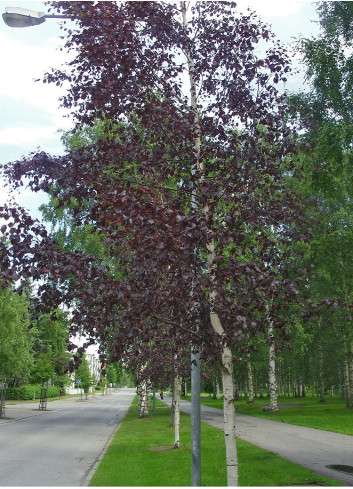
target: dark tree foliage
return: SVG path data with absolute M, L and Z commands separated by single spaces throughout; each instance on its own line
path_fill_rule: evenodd
M 97 340 L 113 361 L 126 355 L 134 362 L 132 355 L 148 358 L 153 352 L 168 350 L 174 354 L 186 350 L 192 341 L 203 345 L 205 357 L 224 341 L 231 347 L 240 346 L 249 335 L 255 335 L 265 328 L 264 313 L 269 298 L 282 308 L 295 302 L 298 273 L 291 265 L 292 244 L 303 237 L 304 223 L 301 218 L 301 202 L 285 183 L 295 171 L 295 139 L 287 122 L 289 111 L 279 90 L 289 71 L 289 62 L 281 46 L 273 40 L 268 28 L 252 14 L 239 16 L 233 2 L 196 2 L 188 26 L 183 25 L 180 6 L 161 2 L 133 2 L 50 2 L 53 10 L 76 18 L 78 29 L 65 31 L 67 50 L 75 50 L 75 58 L 64 71 L 54 71 L 46 75 L 45 82 L 61 84 L 69 81 L 70 87 L 61 104 L 72 110 L 78 128 L 105 120 L 105 135 L 93 144 L 57 157 L 38 152 L 4 167 L 4 173 L 12 186 L 20 186 L 26 176 L 33 191 L 43 190 L 56 196 L 59 208 L 76 202 L 73 212 L 77 224 L 88 223 L 105 238 L 103 242 L 118 265 L 119 277 L 94 255 L 63 251 L 43 229 L 21 210 L 8 207 L 1 208 L 1 217 L 9 222 L 1 228 L 5 238 L 1 243 L 1 279 L 12 283 L 19 278 L 46 279 L 38 288 L 38 308 L 64 302 L 73 308 L 72 332 L 83 331 L 91 342 Z M 224 334 L 221 339 L 211 327 L 209 297 L 212 290 L 217 291 L 217 301 L 213 306 L 222 320 Z M 187 80 L 186 56 L 192 57 L 193 65 L 189 70 L 196 84 L 193 94 L 197 99 L 197 110 L 191 107 L 184 87 Z M 207 273 L 208 245 L 214 242 L 216 251 L 211 273 Z M 289 318 L 283 313 L 275 324 L 285 336 Z M 255 50 L 260 43 L 268 43 L 266 54 Z M 201 144 L 199 154 L 194 149 L 198 136 Z

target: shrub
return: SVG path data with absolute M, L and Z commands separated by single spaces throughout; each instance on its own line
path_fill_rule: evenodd
M 60 393 L 60 387 L 58 386 L 50 386 L 49 388 L 48 386 L 48 391 L 47 396 L 48 398 L 59 397 Z M 65 392 L 64 393 L 65 395 Z
M 6 397 L 10 400 L 26 400 L 39 399 L 41 394 L 41 385 L 24 385 L 20 387 L 11 387 L 7 389 Z M 48 398 L 59 397 L 60 393 L 60 386 L 48 386 L 47 396 Z

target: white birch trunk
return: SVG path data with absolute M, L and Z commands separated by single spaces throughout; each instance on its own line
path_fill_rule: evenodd
M 220 391 L 218 378 L 216 378 L 216 399 L 219 400 L 220 398 Z
M 277 392 L 276 394 L 277 388 L 276 376 L 275 357 L 275 347 L 273 339 L 273 325 L 271 321 L 269 321 L 268 328 L 269 350 L 269 384 L 268 388 L 270 400 L 270 412 L 278 412 Z
M 174 425 L 174 421 L 175 417 L 174 417 L 175 399 L 175 383 L 173 379 L 172 392 L 172 396 L 171 409 L 170 426 L 173 427 Z
M 146 392 L 147 408 L 150 408 L 151 404 L 151 397 L 152 389 L 152 385 L 149 379 L 148 382 L 146 384 Z
M 148 410 L 147 395 L 147 382 L 144 380 L 139 380 L 138 383 L 137 387 L 138 401 L 138 406 L 139 416 L 140 418 L 144 418 L 149 416 Z
M 175 376 L 173 383 L 173 402 L 172 400 L 173 408 L 173 415 L 174 437 L 174 449 L 180 448 L 180 409 L 181 387 L 181 380 L 179 376 Z
M 222 374 L 223 396 L 224 422 L 224 430 L 226 450 L 227 474 L 227 482 L 228 486 L 238 486 L 238 462 L 236 442 L 235 421 L 235 414 L 233 392 L 233 381 L 232 377 L 233 363 L 233 356 L 231 351 L 228 347 L 224 347 L 222 354 L 222 360 L 223 370 Z
M 219 377 L 215 376 L 213 378 L 213 399 L 220 399 L 220 391 L 218 378 Z
M 233 373 L 233 394 L 234 400 L 239 400 L 239 383 L 237 378 Z
M 222 375 L 223 397 L 224 423 L 224 429 L 226 452 L 227 474 L 227 482 L 228 486 L 238 486 L 238 462 L 236 442 L 235 421 L 235 413 L 233 391 L 233 356 L 229 347 L 224 344 L 222 352 Z M 214 310 L 214 306 L 217 296 L 217 292 L 213 291 L 210 294 L 210 301 L 211 307 L 210 316 L 212 327 L 221 337 L 225 334 L 219 316 Z M 212 269 L 212 265 L 215 255 L 214 243 L 213 242 L 208 245 L 209 256 L 208 257 L 209 273 Z
M 249 403 L 253 403 L 254 401 L 254 394 L 253 377 L 252 370 L 250 353 L 248 353 L 247 356 L 247 362 L 248 382 L 248 401 Z

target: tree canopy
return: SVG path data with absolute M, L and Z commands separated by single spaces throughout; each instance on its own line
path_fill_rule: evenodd
M 217 357 L 222 366 L 225 404 L 228 422 L 226 441 L 235 444 L 232 374 L 233 353 L 248 349 L 248 339 L 266 330 L 269 305 L 279 333 L 286 337 L 291 316 L 284 311 L 296 304 L 300 274 L 292 257 L 294 243 L 308 239 L 310 233 L 302 212 L 302 198 L 288 182 L 296 172 L 296 136 L 288 119 L 289 111 L 282 88 L 290 69 L 285 51 L 255 14 L 239 15 L 234 2 L 197 2 L 191 5 L 154 2 L 50 2 L 54 11 L 76 18 L 76 30 L 65 30 L 67 50 L 75 52 L 75 57 L 64 70 L 52 70 L 43 81 L 60 84 L 69 82 L 69 88 L 61 103 L 71 110 L 78 129 L 100 123 L 100 136 L 89 144 L 77 145 L 58 158 L 38 151 L 2 169 L 10 184 L 20 186 L 26 178 L 32 191 L 44 190 L 52 195 L 57 209 L 71 206 L 74 223 L 88 225 L 102 240 L 104 256 L 78 249 L 65 249 L 21 209 L 5 205 L 0 210 L 0 215 L 6 222 L 1 229 L 7 241 L 1 241 L 1 279 L 8 282 L 23 279 L 44 280 L 38 287 L 38 313 L 63 303 L 72 309 L 71 333 L 84 333 L 90 342 L 99 341 L 102 355 L 108 352 L 112 362 L 127 354 L 133 364 L 135 358 L 148 358 L 152 352 L 171 351 L 175 356 L 196 344 L 201 345 L 204 359 Z M 227 445 L 229 485 L 236 484 L 236 466 L 233 447 Z M 83 346 L 73 358 L 77 365 Z

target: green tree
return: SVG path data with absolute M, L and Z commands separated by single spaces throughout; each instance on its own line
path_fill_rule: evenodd
M 83 355 L 81 364 L 80 365 L 75 371 L 75 381 L 76 387 L 80 387 L 83 388 L 84 392 L 87 393 L 89 392 L 89 388 L 94 384 L 94 379 L 93 379 L 89 369 L 89 365 L 86 359 L 85 355 Z M 80 380 L 81 381 L 77 382 L 79 378 Z
M 36 383 L 43 384 L 53 377 L 55 372 L 53 361 L 53 357 L 51 353 L 41 353 L 38 357 L 35 363 L 32 371 L 31 378 L 32 383 Z
M 0 376 L 6 377 L 8 384 L 18 385 L 28 380 L 33 361 L 32 349 L 33 333 L 29 331 L 29 313 L 28 308 L 29 304 L 25 295 L 20 296 L 9 289 L 2 289 L 0 292 Z
M 322 210 L 319 221 L 316 211 L 312 212 L 313 230 L 314 237 L 307 254 L 307 265 L 313 266 L 315 274 L 306 282 L 306 289 L 312 301 L 316 305 L 311 324 L 317 330 L 312 333 L 315 352 L 320 352 L 316 364 L 321 366 L 319 375 L 321 387 L 325 376 L 330 383 L 334 378 L 332 370 L 330 376 L 324 364 L 330 365 L 337 372 L 336 360 L 334 363 L 326 344 L 335 342 L 338 336 L 341 340 L 341 347 L 337 348 L 337 358 L 342 364 L 342 369 L 346 374 L 345 384 L 348 398 L 352 398 L 352 362 L 353 340 L 350 311 L 353 301 L 353 257 L 351 245 L 353 236 L 352 202 L 353 180 L 353 57 L 352 52 L 353 32 L 351 28 L 353 24 L 353 7 L 351 2 L 319 2 L 318 9 L 320 18 L 321 30 L 317 38 L 302 39 L 299 44 L 311 89 L 306 93 L 300 93 L 293 96 L 292 100 L 302 122 L 306 122 L 307 128 L 304 138 L 306 145 L 302 159 L 306 180 L 303 191 L 312 196 Z
M 66 315 L 61 309 L 57 309 L 54 314 L 41 314 L 35 322 L 35 326 L 33 329 L 33 337 L 34 335 L 33 347 L 35 359 L 35 364 L 32 373 L 32 378 L 33 382 L 41 382 L 41 375 L 44 375 L 45 370 L 52 373 L 48 378 L 52 379 L 53 384 L 63 387 L 69 383 L 69 377 L 65 372 L 71 356 L 66 350 L 69 333 L 69 322 Z M 45 369 L 44 366 L 47 361 L 48 365 Z M 42 373 L 38 377 L 38 371 Z
M 53 314 L 41 314 L 35 323 L 35 333 L 34 348 L 37 353 L 50 352 L 55 354 L 66 350 L 69 326 L 69 322 L 65 313 L 59 309 Z

